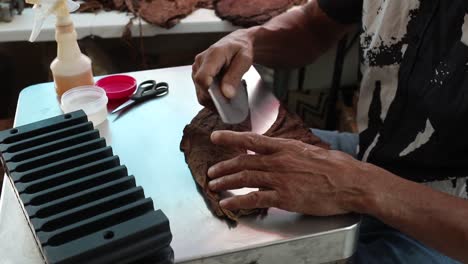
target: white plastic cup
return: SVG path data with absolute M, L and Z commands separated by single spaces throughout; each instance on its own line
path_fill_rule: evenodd
M 105 92 L 102 88 L 95 86 L 81 86 L 71 89 L 63 94 L 61 98 L 61 108 L 64 113 L 68 113 L 80 110 L 84 111 L 88 117 L 88 120 L 93 122 L 93 126 L 97 126 L 107 119 L 107 107 L 108 99 Z

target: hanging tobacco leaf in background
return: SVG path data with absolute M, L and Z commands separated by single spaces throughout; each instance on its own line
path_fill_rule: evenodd
M 170 28 L 176 25 L 179 21 L 199 8 L 214 8 L 217 15 L 221 18 L 229 21 L 236 25 L 246 27 L 262 24 L 274 17 L 286 11 L 293 6 L 304 4 L 308 0 L 85 0 L 78 11 L 83 12 L 95 12 L 101 10 L 114 10 L 130 12 L 151 24 L 166 28 Z

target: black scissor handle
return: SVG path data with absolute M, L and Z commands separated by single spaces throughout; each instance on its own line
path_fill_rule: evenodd
M 156 84 L 156 89 L 164 88 L 168 89 L 169 87 L 168 83 L 164 82 L 160 82 Z
M 159 82 L 161 83 L 157 83 L 155 89 L 157 92 L 156 97 L 159 97 L 167 95 L 169 92 L 169 85 L 165 82 Z
M 148 80 L 141 83 L 138 87 L 137 92 L 130 98 L 133 99 L 135 101 L 140 101 L 148 98 L 151 97 L 156 94 L 155 88 L 157 84 L 156 81 L 152 80 Z

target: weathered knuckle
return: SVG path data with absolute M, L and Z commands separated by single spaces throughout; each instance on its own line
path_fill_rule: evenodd
M 205 85 L 206 76 L 204 74 L 200 73 L 196 73 L 194 77 L 194 82 L 199 85 Z
M 290 155 L 286 152 L 282 151 L 283 152 L 278 152 L 273 154 L 269 156 L 270 162 L 276 169 L 283 169 L 285 168 L 285 164 L 288 162 L 289 158 Z
M 257 165 L 261 168 L 268 168 L 275 164 L 273 163 L 271 163 L 271 159 L 269 159 L 269 157 L 265 155 L 256 155 L 256 161 Z
M 250 202 L 256 206 L 260 203 L 260 198 L 261 198 L 258 192 L 253 192 L 248 196 L 249 202 Z
M 218 57 L 224 55 L 226 49 L 226 45 L 221 45 L 223 44 L 215 43 L 217 44 L 213 44 L 207 52 L 207 56 L 214 57 Z
M 260 137 L 258 135 L 251 133 L 250 133 L 246 135 L 247 140 L 250 145 L 255 146 L 259 144 L 260 142 Z
M 283 195 L 278 195 L 278 196 L 273 202 L 273 206 L 271 207 L 274 207 L 282 209 L 287 209 L 287 203 L 283 197 L 281 196 Z
M 192 71 L 191 76 L 193 81 L 195 82 L 195 76 L 197 75 L 198 71 L 199 70 L 194 68 L 195 66 L 195 64 L 193 64 L 192 67 Z
M 314 152 L 317 158 L 325 160 L 329 160 L 334 159 L 341 155 L 340 151 L 332 150 L 319 149 Z
M 238 166 L 243 168 L 246 165 L 248 157 L 245 155 L 240 155 L 235 158 L 235 164 Z
M 195 88 L 197 97 L 201 97 L 199 96 L 203 95 L 203 92 L 201 88 L 197 85 L 195 85 Z
M 217 49 L 224 45 L 224 39 L 219 40 L 221 41 L 216 42 L 209 47 L 206 51 L 207 52 L 212 52 Z
M 350 155 L 344 152 L 335 150 L 329 151 L 330 153 L 330 155 L 334 156 L 341 160 L 348 159 L 351 157 Z
M 280 208 L 282 208 L 282 204 L 283 204 L 280 198 L 278 197 L 274 197 L 276 198 L 271 199 L 270 204 L 271 202 L 271 207 Z
M 285 150 L 293 148 L 296 148 L 297 146 L 297 140 L 291 139 L 284 139 L 280 141 L 280 144 L 282 144 Z
M 275 153 L 269 156 L 270 162 L 276 166 L 280 164 L 282 162 L 283 158 L 283 154 L 280 152 L 276 152 L 278 153 Z
M 244 183 L 244 181 L 245 183 L 247 178 L 245 172 L 246 171 L 243 171 L 239 172 L 236 176 L 237 180 Z
M 236 181 L 236 179 L 232 176 L 227 176 L 219 178 L 218 182 L 219 187 L 228 187 L 228 188 L 232 186 Z
M 293 144 L 297 141 L 296 140 L 288 138 L 286 138 L 282 140 L 284 144 Z
M 204 90 L 200 89 L 198 89 L 196 90 L 197 98 L 198 99 L 200 103 L 204 102 L 208 99 L 209 99 L 207 94 L 202 91 Z
M 194 61 L 196 62 L 194 63 L 199 63 L 203 60 L 205 53 L 206 52 L 202 52 L 196 55 Z
M 256 206 L 258 208 L 271 207 L 272 205 L 272 198 L 268 196 L 260 195 L 259 193 L 259 197 L 257 201 Z
M 257 184 L 258 184 L 258 180 L 259 178 L 256 172 L 251 170 L 246 170 L 246 174 L 247 176 L 250 180 L 251 181 Z
M 307 145 L 301 141 L 297 140 L 292 140 L 290 144 L 291 144 L 291 146 L 297 150 L 301 150 L 301 151 L 307 148 Z
M 196 71 L 198 68 L 202 63 L 202 59 L 200 55 L 197 55 L 194 59 L 194 61 L 192 65 L 192 71 Z
M 284 169 L 288 166 L 286 165 L 289 164 L 290 160 L 289 155 L 283 155 L 282 157 L 277 160 L 276 167 L 278 167 L 280 169 Z
M 198 84 L 202 81 L 203 77 L 202 74 L 201 74 L 198 72 L 197 72 L 193 74 L 193 79 L 196 84 Z
M 251 53 L 247 52 L 242 52 L 240 55 L 242 59 L 243 60 L 247 62 L 248 64 L 252 64 L 253 60 L 253 55 L 252 57 Z
M 224 41 L 220 41 L 219 44 L 223 46 L 221 47 L 225 47 L 229 49 L 238 49 L 239 47 L 239 42 L 237 39 L 227 38 L 226 38 L 222 40 Z
M 236 51 L 244 57 L 244 55 L 246 48 L 245 44 L 242 42 L 237 41 L 234 46 Z
M 281 188 L 284 184 L 284 183 L 282 179 L 282 177 L 271 177 L 267 180 L 269 181 L 271 186 L 274 188 L 276 187 L 277 188 Z
M 249 172 L 250 174 L 251 179 L 257 187 L 267 187 L 269 186 L 271 181 L 270 180 L 267 174 L 269 174 L 265 172 L 255 171 L 253 170 Z
M 299 156 L 298 154 L 301 154 L 303 150 L 303 149 L 298 148 L 294 147 L 291 147 L 283 151 L 283 156 L 284 156 L 283 160 L 287 162 L 290 162 L 300 157 Z
M 197 98 L 197 99 L 199 103 L 199 104 L 204 105 L 206 102 L 206 98 L 203 96 L 202 95 L 198 95 Z

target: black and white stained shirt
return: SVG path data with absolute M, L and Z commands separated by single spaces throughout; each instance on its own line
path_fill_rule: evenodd
M 330 17 L 341 24 L 362 23 L 362 32 L 360 40 L 361 48 L 361 65 L 362 79 L 358 107 L 358 124 L 360 136 L 358 155 L 361 160 L 375 164 L 409 180 L 423 183 L 441 191 L 467 199 L 468 153 L 468 17 L 467 12 L 468 0 L 319 0 L 320 7 Z

